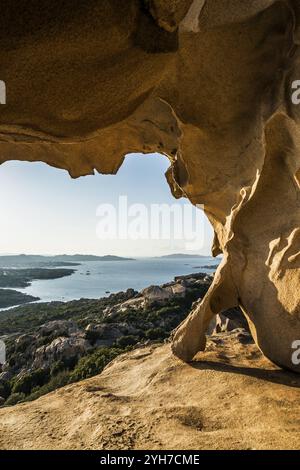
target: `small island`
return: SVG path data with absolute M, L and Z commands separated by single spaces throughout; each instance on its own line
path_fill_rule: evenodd
M 12 289 L 10 288 L 25 288 L 30 286 L 32 281 L 37 280 L 43 280 L 56 279 L 71 275 L 76 271 L 73 269 L 50 269 L 42 268 L 4 269 L 0 268 L 0 289 L 0 301 L 0 308 L 8 308 L 14 306 L 37 301 L 41 299 Z
M 9 288 L 25 288 L 29 286 L 33 280 L 42 280 L 57 279 L 63 277 L 72 275 L 76 271 L 73 269 L 56 269 L 34 268 L 30 268 L 28 269 L 0 269 L 0 287 Z
M 0 289 L 0 308 L 7 308 L 18 305 L 22 305 L 27 303 L 34 302 L 40 300 L 40 298 L 25 294 L 24 293 L 9 289 Z

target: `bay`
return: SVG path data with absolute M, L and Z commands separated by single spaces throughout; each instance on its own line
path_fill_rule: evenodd
M 215 269 L 202 268 L 202 266 L 210 265 L 215 266 L 221 260 L 207 256 L 209 257 L 181 258 L 170 259 L 162 258 L 139 258 L 131 261 L 94 261 L 84 262 L 75 268 L 76 272 L 70 276 L 58 279 L 44 280 L 33 281 L 29 287 L 17 290 L 41 298 L 40 302 L 59 301 L 68 301 L 83 298 L 88 298 L 93 299 L 107 296 L 112 293 L 123 291 L 129 288 L 140 290 L 151 285 L 159 285 L 173 280 L 174 276 L 200 272 L 213 273 Z

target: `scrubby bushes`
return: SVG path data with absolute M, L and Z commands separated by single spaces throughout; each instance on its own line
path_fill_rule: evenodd
M 118 347 L 123 348 L 127 348 L 125 347 L 136 345 L 134 344 L 138 343 L 139 339 L 137 336 L 129 335 L 125 335 L 117 339 L 116 343 Z
M 57 375 L 57 374 L 65 369 L 65 364 L 62 360 L 58 360 L 60 361 L 57 361 L 51 366 L 50 371 L 50 375 L 53 376 Z
M 165 330 L 162 330 L 164 329 L 157 327 L 159 328 L 156 328 L 148 329 L 145 334 L 146 338 L 150 339 L 151 340 L 161 340 L 165 339 L 168 335 Z
M 88 330 L 85 332 L 85 336 L 88 341 L 93 345 L 99 338 L 100 340 L 102 336 L 101 332 L 100 332 L 96 330 Z
M 23 393 L 15 393 L 11 394 L 7 400 L 6 399 L 5 405 L 10 406 L 14 405 L 22 401 L 24 401 L 25 398 L 25 394 Z
M 2 380 L 0 383 L 0 397 L 7 399 L 11 393 L 11 386 L 9 382 L 5 380 Z
M 49 382 L 40 387 L 35 387 L 27 397 L 25 397 L 26 401 L 31 401 L 36 399 L 43 395 L 44 395 L 64 386 L 70 383 L 70 372 L 65 370 L 63 370 L 58 373 L 50 378 Z
M 38 369 L 30 373 L 24 375 L 15 382 L 12 388 L 12 393 L 23 393 L 28 396 L 32 389 L 36 387 L 40 387 L 46 383 L 49 379 L 49 371 L 46 369 Z
M 100 348 L 95 351 L 87 356 L 81 358 L 73 371 L 70 375 L 70 380 L 73 382 L 81 380 L 90 377 L 99 373 L 103 370 L 105 366 L 121 353 L 125 351 L 120 348 Z

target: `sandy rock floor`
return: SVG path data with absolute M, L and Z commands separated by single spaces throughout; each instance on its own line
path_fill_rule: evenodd
M 198 355 L 193 363 L 185 364 L 171 355 L 169 344 L 139 349 L 118 358 L 105 369 L 101 375 L 60 389 L 33 402 L 0 409 L 0 449 L 7 449 L 300 449 L 300 376 L 280 370 L 263 357 L 254 344 L 242 344 L 239 339 L 239 333 L 216 335 L 209 340 L 206 352 Z

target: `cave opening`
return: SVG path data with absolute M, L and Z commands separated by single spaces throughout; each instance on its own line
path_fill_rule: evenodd
M 125 263 L 118 276 L 114 269 L 93 271 L 89 265 L 83 267 L 75 280 L 78 285 L 73 286 L 73 277 L 48 281 L 38 280 L 21 290 L 25 294 L 51 301 L 69 300 L 82 297 L 99 297 L 108 293 L 133 287 L 137 289 L 170 281 L 175 276 L 197 271 L 201 263 L 192 257 L 203 256 L 203 265 L 211 263 L 210 250 L 213 236 L 212 229 L 203 212 L 194 206 L 186 199 L 174 199 L 164 176 L 170 163 L 163 154 L 128 154 L 116 175 L 104 175 L 97 173 L 75 179 L 70 178 L 68 173 L 42 163 L 10 161 L 1 165 L 0 180 L 1 256 L 11 255 L 44 256 L 76 255 L 111 256 L 138 260 L 136 267 L 126 272 Z M 175 256 L 179 254 L 178 259 L 166 264 L 157 265 L 154 260 L 164 256 Z M 116 285 L 112 288 L 109 276 L 113 275 Z M 85 277 L 91 271 L 92 276 Z

